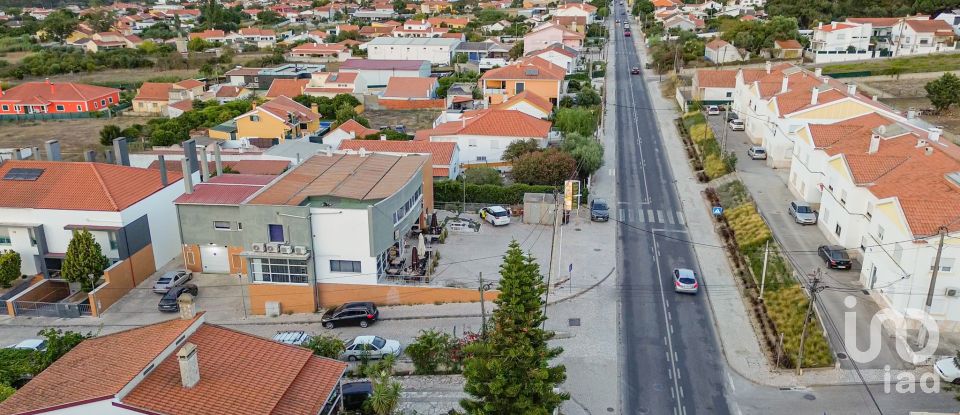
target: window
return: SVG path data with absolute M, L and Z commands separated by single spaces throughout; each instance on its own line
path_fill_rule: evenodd
M 941 257 L 940 264 L 940 272 L 951 272 L 952 268 L 953 268 L 955 259 L 951 258 Z M 931 262 L 930 269 L 932 272 L 934 269 L 934 265 L 936 258 L 934 257 Z
M 108 232 L 108 237 L 110 249 L 111 251 L 115 250 L 119 250 L 118 249 L 117 235 L 116 232 Z
M 38 244 L 36 235 L 36 231 L 34 228 L 30 228 L 29 230 L 28 228 L 28 234 L 31 242 L 31 246 L 37 246 Z
M 525 89 L 525 84 L 521 82 L 517 82 L 519 83 L 516 83 L 516 89 L 515 93 L 517 94 L 522 93 Z
M 878 225 L 877 228 L 877 234 L 878 240 L 882 241 L 884 237 L 884 229 L 882 226 Z
M 114 98 L 110 97 L 108 98 L 108 102 L 113 103 L 113 99 Z
M 330 260 L 330 268 L 331 272 L 342 272 L 361 273 L 361 266 L 359 261 L 335 260 Z
M 283 226 L 278 224 L 269 224 L 268 227 L 269 238 L 269 242 L 285 242 L 284 234 L 283 230 Z
M 249 118 L 250 121 L 253 122 L 258 122 L 260 121 L 260 117 L 257 115 L 250 115 Z
M 845 200 L 847 195 L 847 191 L 845 189 L 841 189 L 840 198 L 840 203 L 844 205 L 845 205 Z
M 238 227 L 239 228 L 237 229 L 242 231 L 243 230 L 242 225 L 242 223 L 240 222 L 237 223 Z
M 77 111 L 82 111 L 82 107 L 81 105 L 77 105 Z
M 0 245 L 9 245 L 12 243 L 8 228 L 0 228 Z
M 842 228 L 840 224 L 838 222 L 835 227 L 835 234 L 838 236 L 840 236 L 842 231 Z
M 100 101 L 100 105 L 103 106 L 107 105 L 106 104 L 106 100 L 102 99 Z
M 872 201 L 868 201 L 867 203 L 866 216 L 868 219 L 872 219 L 872 212 L 874 208 L 874 204 Z
M 487 157 L 485 156 L 476 156 L 476 161 L 481 162 L 485 162 L 487 161 Z
M 9 106 L 7 105 L 3 105 L 2 108 L 3 111 L 9 111 Z
M 726 95 L 727 99 L 728 98 L 732 97 L 732 92 L 727 92 Z
M 63 105 L 56 105 L 56 111 L 62 112 L 66 110 L 65 109 Z
M 303 260 L 271 258 L 250 258 L 250 272 L 252 281 L 256 282 L 277 283 L 307 283 L 309 279 L 307 261 Z
M 95 109 L 99 108 L 99 104 L 96 102 L 94 102 L 94 107 Z
M 231 228 L 231 223 L 228 221 L 214 221 L 213 224 L 215 229 L 218 230 L 230 230 Z

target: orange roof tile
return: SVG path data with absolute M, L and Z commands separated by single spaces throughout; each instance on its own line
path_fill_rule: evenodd
M 508 80 L 521 79 L 563 80 L 567 71 L 563 68 L 537 56 L 529 56 L 509 65 L 503 67 L 491 69 L 484 73 L 481 79 L 492 79 L 497 80 L 510 79 Z
M 797 40 L 793 39 L 787 40 L 776 40 L 775 43 L 780 49 L 802 49 L 803 47 Z
M 353 150 L 357 151 L 362 148 L 368 151 L 374 152 L 416 154 L 431 154 L 433 165 L 449 165 L 457 146 L 454 142 L 405 141 L 391 140 L 372 140 L 348 139 L 341 142 L 339 148 L 341 150 Z
M 82 84 L 74 83 L 50 82 L 28 82 L 16 86 L 4 91 L 0 98 L 0 102 L 14 102 L 39 98 L 48 101 L 85 101 L 98 99 L 114 93 L 119 93 L 118 89 Z
M 531 92 L 531 90 L 524 90 L 524 91 L 499 104 L 493 106 L 494 109 L 512 109 L 513 106 L 520 102 L 526 102 L 548 113 L 552 112 L 553 104 L 548 100 L 535 93 Z
M 315 113 L 311 109 L 300 104 L 286 96 L 281 95 L 261 105 L 253 110 L 264 110 L 280 118 L 285 121 L 288 120 L 288 115 L 291 114 L 298 116 L 301 120 L 312 121 L 320 120 L 320 115 Z
M 394 76 L 389 78 L 383 97 L 410 98 L 432 98 L 438 85 L 437 79 L 432 77 L 400 77 Z
M 101 163 L 77 162 L 59 162 L 24 160 L 10 160 L 0 166 L 0 207 L 92 211 L 121 211 L 158 191 L 163 189 L 158 171 L 149 169 Z M 36 180 L 7 180 L 2 178 L 13 168 L 36 169 L 44 170 Z M 175 170 L 167 172 L 170 184 L 180 179 L 181 173 Z
M 899 23 L 900 19 L 895 17 L 887 18 L 880 17 L 876 18 L 862 17 L 858 17 L 856 18 L 847 18 L 846 21 L 852 23 L 862 24 L 866 23 L 870 23 L 873 29 L 881 27 L 891 27 Z
M 368 128 L 364 126 L 355 120 L 351 119 L 340 125 L 332 131 L 340 130 L 344 131 L 348 133 L 354 133 L 356 137 L 364 137 L 371 134 L 379 133 L 381 131 L 374 129 Z
M 193 79 L 188 79 L 175 83 L 174 85 L 178 86 L 185 89 L 191 89 L 204 86 L 203 82 Z
M 857 27 L 856 25 L 843 23 L 832 23 L 830 24 L 826 24 L 816 29 L 817 30 L 825 32 L 829 32 Z
M 519 111 L 510 110 L 488 109 L 464 112 L 462 119 L 441 124 L 434 129 L 417 131 L 415 140 L 428 140 L 432 137 L 437 136 L 468 135 L 512 137 L 547 138 L 551 126 L 550 122 L 529 115 Z
M 912 28 L 915 31 L 919 33 L 940 33 L 953 35 L 954 33 L 952 26 L 943 20 L 906 20 L 906 24 Z
M 301 78 L 291 79 L 284 79 L 280 78 L 273 80 L 266 94 L 266 98 L 274 98 L 282 96 L 291 97 L 295 97 L 302 94 L 306 86 L 310 80 Z
M 163 101 L 165 102 L 169 100 L 169 93 L 173 86 L 171 83 L 160 83 L 144 82 L 138 92 L 134 100 L 155 101 Z
M 736 85 L 737 70 L 711 70 L 701 69 L 696 72 L 697 85 L 700 87 L 723 88 L 734 88 Z

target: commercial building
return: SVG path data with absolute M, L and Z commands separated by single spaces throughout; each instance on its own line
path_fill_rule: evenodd
M 349 59 L 340 66 L 340 74 L 356 73 L 357 77 L 354 82 L 356 93 L 367 93 L 370 89 L 385 88 L 391 77 L 429 77 L 431 73 L 431 63 L 427 60 L 368 59 Z
M 450 65 L 453 52 L 456 47 L 462 41 L 448 38 L 417 38 L 395 37 L 378 37 L 365 44 L 369 59 L 392 59 L 417 61 L 422 60 L 427 60 L 434 65 Z

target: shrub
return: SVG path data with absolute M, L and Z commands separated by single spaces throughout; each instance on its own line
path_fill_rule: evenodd
M 720 186 L 716 189 L 720 199 L 721 205 L 730 208 L 738 206 L 749 201 L 750 197 L 743 183 L 738 180 L 737 181 L 733 181 Z
M 437 373 L 438 369 L 441 365 L 448 367 L 452 366 L 451 352 L 455 346 L 456 340 L 451 334 L 434 330 L 422 330 L 413 343 L 407 347 L 406 352 L 413 362 L 417 374 L 429 375 Z
M 21 258 L 18 252 L 10 250 L 11 251 L 0 252 L 0 287 L 5 288 L 9 288 L 12 282 L 21 276 Z
M 703 164 L 705 172 L 711 180 L 722 176 L 728 173 L 726 165 L 722 159 L 718 156 L 714 154 L 708 154 L 705 158 Z
M 800 285 L 793 285 L 786 288 L 766 293 L 764 297 L 768 314 L 775 324 L 779 332 L 784 333 L 784 342 L 783 347 L 785 356 L 796 366 L 801 334 L 803 330 L 803 324 L 806 314 L 809 300 Z M 803 367 L 818 367 L 829 366 L 833 360 L 831 352 L 820 326 L 814 315 L 809 323 L 804 348 Z
M 552 193 L 559 188 L 555 186 L 536 186 L 521 184 L 515 184 L 507 186 L 485 185 L 465 184 L 466 203 L 485 203 L 509 205 L 522 203 L 523 193 Z M 462 202 L 464 198 L 464 186 L 462 182 L 449 180 L 439 180 L 434 183 L 434 197 L 437 202 Z
M 689 132 L 691 139 L 695 142 L 699 144 L 704 141 L 711 140 L 716 140 L 712 130 L 705 123 L 703 124 L 695 124 L 689 128 Z
M 485 185 L 483 184 L 502 185 L 503 180 L 499 171 L 490 167 L 479 167 L 475 168 L 466 169 L 463 174 L 465 179 L 468 184 Z
M 311 337 L 303 346 L 312 350 L 314 355 L 325 357 L 333 359 L 338 359 L 345 350 L 345 342 L 341 339 L 333 335 L 326 334 L 322 335 Z
M 771 232 L 755 209 L 753 202 L 747 203 L 726 211 L 725 216 L 735 233 L 739 247 L 743 251 L 752 247 L 756 247 L 761 245 L 771 238 Z

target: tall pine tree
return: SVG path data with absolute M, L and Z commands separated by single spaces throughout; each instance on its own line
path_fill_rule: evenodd
M 563 349 L 557 347 L 550 347 L 547 342 L 555 334 L 540 328 L 546 319 L 543 312 L 544 300 L 547 286 L 533 257 L 522 252 L 518 243 L 514 240 L 510 245 L 500 269 L 499 296 L 495 302 L 497 306 L 491 320 L 492 327 L 485 339 L 468 346 L 464 365 L 465 391 L 472 397 L 461 401 L 461 405 L 470 415 L 503 414 L 549 415 L 570 395 L 553 391 L 566 379 L 565 366 L 550 366 L 550 360 L 560 355 Z
M 62 263 L 61 276 L 69 282 L 80 282 L 82 290 L 86 292 L 92 291 L 105 270 L 110 264 L 108 258 L 103 255 L 101 246 L 96 241 L 91 233 L 85 229 L 73 231 L 73 236 L 69 244 Z

